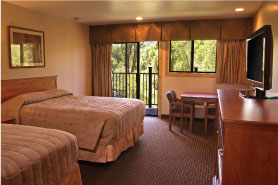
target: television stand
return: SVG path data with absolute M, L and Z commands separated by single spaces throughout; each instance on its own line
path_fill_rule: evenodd
M 278 162 L 278 99 L 271 100 L 265 99 L 249 99 L 238 97 L 238 90 L 218 90 L 219 107 L 217 109 L 217 144 L 218 148 L 217 153 L 217 164 L 216 175 L 213 182 L 217 185 L 278 185 L 278 170 L 277 166 Z
M 263 91 L 257 88 L 253 89 L 241 89 L 239 90 L 239 94 L 241 97 L 248 98 L 265 99 L 277 99 L 278 97 L 278 93 L 269 92 Z

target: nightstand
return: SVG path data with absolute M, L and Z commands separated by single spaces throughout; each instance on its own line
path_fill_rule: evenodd
M 16 118 L 14 117 L 2 117 L 1 119 L 1 123 L 11 124 L 15 124 L 15 122 Z

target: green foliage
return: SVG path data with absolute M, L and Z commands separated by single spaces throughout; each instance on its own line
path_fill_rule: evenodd
M 29 66 L 33 65 L 34 60 L 33 53 L 34 45 L 32 44 L 11 44 L 11 54 L 12 62 L 13 66 L 21 66 L 21 65 L 25 66 Z M 22 52 L 22 56 L 21 54 Z
M 125 72 L 125 61 L 126 45 L 124 44 L 113 44 L 112 51 L 112 72 L 115 73 L 121 73 Z
M 113 74 L 112 79 L 112 87 L 114 92 L 114 96 L 124 97 L 126 96 L 129 98 L 136 98 L 136 84 L 137 62 L 137 57 L 138 53 L 137 51 L 138 43 L 124 43 L 122 44 L 113 44 L 112 53 L 112 70 Z M 158 73 L 158 42 L 139 42 L 140 52 L 140 87 L 140 99 L 147 103 L 148 103 L 148 85 L 149 81 L 148 74 L 150 65 L 153 69 L 151 73 Z M 158 86 L 158 74 L 153 74 L 152 78 L 153 84 L 152 83 L 153 90 L 152 94 L 156 99 L 153 98 L 153 104 L 157 104 Z M 127 89 L 127 96 L 125 92 L 126 87 Z M 125 74 L 127 68 L 127 77 Z M 118 74 L 122 72 L 124 74 Z
M 23 44 L 23 58 L 24 64 L 29 66 L 32 65 L 33 61 L 33 45 L 31 44 Z
M 194 60 L 193 62 L 194 66 L 192 67 L 196 67 L 198 68 L 198 72 L 215 72 L 216 66 L 216 40 L 195 40 L 194 43 Z M 186 71 L 190 72 L 191 70 L 191 41 L 171 41 L 171 54 L 170 71 Z
M 148 67 L 153 67 L 152 73 L 158 73 L 158 42 L 141 42 L 140 45 L 140 72 L 143 73 L 148 73 Z
M 20 44 L 11 44 L 11 57 L 13 66 L 20 66 Z
M 191 69 L 191 41 L 171 41 L 171 58 L 170 67 L 170 71 L 190 71 Z
M 198 67 L 198 71 L 201 72 L 215 72 L 216 68 L 216 40 L 195 40 L 194 43 L 194 67 Z

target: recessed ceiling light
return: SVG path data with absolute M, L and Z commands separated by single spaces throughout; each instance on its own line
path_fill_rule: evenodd
M 143 20 L 143 17 L 138 16 L 137 18 L 136 16 L 136 20 L 141 21 L 139 20 Z
M 81 20 L 81 18 L 79 17 L 72 17 L 72 20 L 78 22 L 82 21 Z
M 244 8 L 236 8 L 235 11 L 239 12 L 244 11 Z

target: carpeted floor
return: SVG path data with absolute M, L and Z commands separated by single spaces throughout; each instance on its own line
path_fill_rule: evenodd
M 185 128 L 183 135 L 179 131 L 179 127 L 173 126 L 172 133 L 168 129 L 168 121 L 152 117 L 146 117 L 144 121 L 144 133 L 134 147 L 122 153 L 116 161 L 105 164 L 100 164 L 80 161 L 80 167 L 83 185 L 157 185 L 207 185 L 212 183 L 212 178 L 215 173 L 216 155 L 216 137 L 211 134 L 206 137 L 201 134 L 203 129 L 203 124 L 194 124 L 193 133 L 188 132 Z M 212 133 L 212 128 L 209 129 Z

